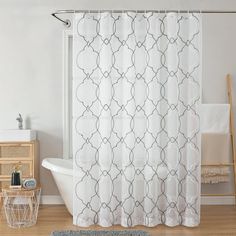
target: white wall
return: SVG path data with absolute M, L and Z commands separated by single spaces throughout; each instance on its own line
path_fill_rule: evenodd
M 38 130 L 38 135 L 40 142 L 40 155 L 41 161 L 47 156 L 62 156 L 62 37 L 63 25 L 49 15 L 54 11 L 60 9 L 179 9 L 236 10 L 236 0 L 193 0 L 189 1 L 181 0 L 162 1 L 158 0 L 118 0 L 42 0 L 0 0 L 0 129 L 17 128 L 16 115 L 21 112 L 24 118 L 28 117 L 31 122 L 30 128 Z M 233 73 L 236 89 L 236 26 L 236 14 L 205 14 L 203 18 L 203 101 L 207 103 L 223 103 L 227 101 L 226 86 L 224 78 L 226 73 Z M 41 183 L 45 194 L 58 194 L 57 190 L 49 172 L 41 168 Z M 228 187 L 219 186 L 223 189 Z

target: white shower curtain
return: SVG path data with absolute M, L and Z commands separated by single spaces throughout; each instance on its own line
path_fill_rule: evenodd
M 103 12 L 91 13 L 86 12 L 74 14 L 73 69 L 73 137 L 74 171 L 73 223 L 80 226 L 88 226 L 94 224 L 105 226 L 120 224 L 128 227 L 138 225 L 154 226 L 159 224 L 195 226 L 199 224 L 200 216 L 200 127 L 198 106 L 200 102 L 201 56 L 201 16 L 197 13 L 179 14 L 181 13 L 127 12 L 114 13 L 110 12 Z

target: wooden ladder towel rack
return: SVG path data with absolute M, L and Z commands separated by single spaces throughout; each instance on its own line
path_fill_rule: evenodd
M 235 205 L 236 203 L 236 151 L 235 136 L 234 117 L 233 108 L 232 83 L 232 78 L 230 74 L 227 74 L 226 78 L 227 86 L 228 98 L 228 102 L 230 106 L 230 134 L 231 138 L 232 154 L 232 163 L 213 164 L 205 165 L 201 165 L 204 166 L 213 166 L 211 167 L 220 166 L 231 166 L 233 167 L 234 183 L 234 192 L 232 193 L 213 194 L 202 194 L 202 196 L 234 196 L 235 198 Z

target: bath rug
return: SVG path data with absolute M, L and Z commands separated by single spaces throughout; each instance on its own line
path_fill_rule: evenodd
M 79 231 L 58 231 L 52 232 L 51 236 L 150 236 L 150 234 L 144 231 L 137 230 L 133 230 L 115 231 L 101 231 L 81 230 Z

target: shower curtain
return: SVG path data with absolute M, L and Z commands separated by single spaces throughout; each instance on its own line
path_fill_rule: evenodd
M 73 53 L 73 130 L 74 180 L 73 211 L 73 224 L 81 226 L 88 226 L 94 224 L 105 226 L 119 224 L 129 227 L 137 225 L 154 226 L 160 224 L 194 226 L 199 225 L 200 215 L 200 121 L 199 113 L 201 70 L 201 15 L 196 13 L 119 12 L 83 12 L 74 14 Z

